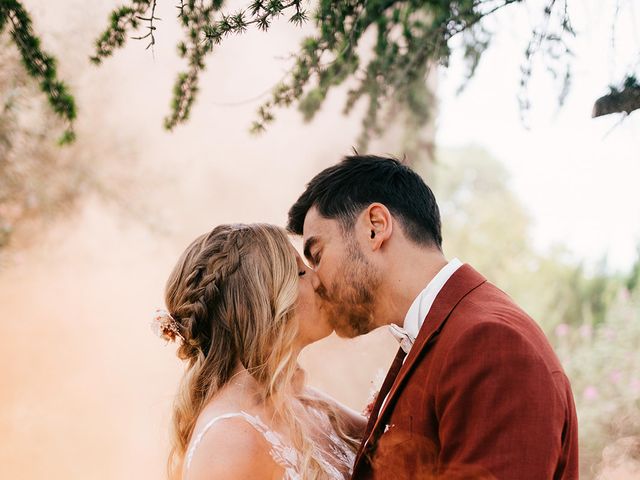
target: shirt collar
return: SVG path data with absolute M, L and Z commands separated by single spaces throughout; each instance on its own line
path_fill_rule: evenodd
M 458 258 L 454 258 L 444 266 L 418 295 L 407 312 L 403 327 L 406 332 L 413 341 L 417 337 L 422 325 L 438 294 L 449 279 L 462 264 Z

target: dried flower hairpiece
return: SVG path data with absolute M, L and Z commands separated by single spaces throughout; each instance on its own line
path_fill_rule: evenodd
M 174 341 L 179 337 L 183 342 L 185 341 L 184 337 L 180 334 L 178 324 L 168 311 L 161 309 L 155 311 L 151 326 L 152 331 L 159 337 L 167 341 Z

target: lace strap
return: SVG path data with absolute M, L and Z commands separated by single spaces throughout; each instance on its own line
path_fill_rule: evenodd
M 269 429 L 267 426 L 259 417 L 250 415 L 243 411 L 220 415 L 209 420 L 194 439 L 188 451 L 185 461 L 185 471 L 189 470 L 195 451 L 207 431 L 218 421 L 231 418 L 242 418 L 250 424 L 259 432 L 260 432 L 271 446 L 270 454 L 276 462 L 287 470 L 295 467 L 297 456 L 294 450 L 284 444 L 279 434 Z

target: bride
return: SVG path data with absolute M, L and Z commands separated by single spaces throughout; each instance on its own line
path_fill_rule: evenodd
M 349 477 L 357 447 L 365 426 L 365 418 L 321 393 L 304 385 L 304 373 L 297 364 L 298 353 L 306 346 L 329 335 L 332 330 L 314 290 L 317 285 L 315 274 L 303 262 L 281 228 L 264 224 L 222 225 L 197 238 L 182 254 L 168 280 L 165 295 L 166 311 L 157 311 L 154 323 L 157 333 L 166 339 L 178 342 L 178 357 L 185 361 L 186 369 L 174 404 L 172 444 L 168 465 L 170 478 L 183 480 L 240 479 L 323 479 L 340 480 Z

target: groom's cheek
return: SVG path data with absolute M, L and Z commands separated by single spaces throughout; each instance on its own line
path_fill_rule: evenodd
M 315 292 L 322 302 L 325 303 L 327 302 L 327 292 L 325 287 L 323 283 L 319 282 L 315 290 Z

